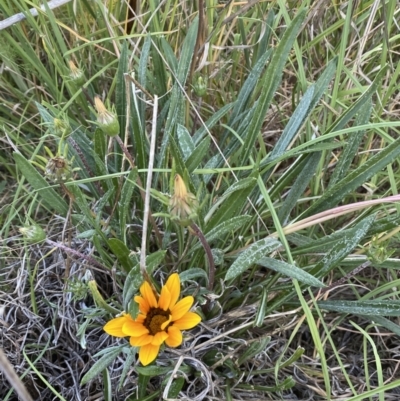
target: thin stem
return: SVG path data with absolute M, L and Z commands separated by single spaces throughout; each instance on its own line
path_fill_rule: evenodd
M 199 227 L 194 223 L 193 222 L 190 226 L 190 227 L 199 239 L 204 249 L 207 256 L 209 268 L 208 275 L 209 273 L 209 277 L 207 289 L 210 291 L 212 291 L 214 285 L 215 273 L 215 265 L 211 249 L 204 235 Z
M 135 164 L 133 159 L 131 155 L 119 136 L 115 136 L 115 137 L 122 150 L 124 154 L 128 160 L 132 168 L 135 168 Z M 148 218 L 150 221 L 155 232 L 156 237 L 159 244 L 160 246 L 162 243 L 162 238 L 157 225 L 153 216 L 152 215 L 151 211 L 149 210 Z M 141 196 L 144 202 L 146 202 L 146 192 L 142 189 L 143 185 L 141 180 L 139 176 L 137 178 L 137 182 Z M 151 159 L 151 155 L 150 153 L 150 157 Z
M 151 215 L 150 210 L 150 192 L 152 181 L 152 175 L 153 171 L 156 140 L 157 110 L 158 112 L 158 98 L 156 94 L 154 97 L 153 115 L 150 148 L 148 170 L 144 203 L 144 213 L 142 233 L 142 240 L 140 258 L 140 266 L 141 272 L 144 278 L 151 284 L 151 281 L 148 275 L 146 268 L 146 244 L 147 236 L 148 220 Z
M 45 239 L 47 243 L 56 247 L 60 249 L 81 259 L 83 259 L 89 262 L 89 263 L 102 269 L 109 270 L 106 266 L 103 265 L 95 259 L 90 256 L 83 254 L 79 252 L 60 243 L 58 243 L 48 239 Z

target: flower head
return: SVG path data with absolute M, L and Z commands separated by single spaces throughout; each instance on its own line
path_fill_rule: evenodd
M 180 294 L 180 281 L 178 273 L 174 273 L 168 278 L 159 295 L 154 293 L 149 283 L 145 281 L 140 288 L 140 296 L 135 296 L 134 299 L 139 305 L 140 312 L 135 320 L 129 314 L 125 314 L 110 321 L 104 326 L 104 330 L 109 334 L 116 337 L 130 337 L 130 344 L 135 347 L 140 347 L 139 354 L 139 360 L 145 366 L 154 361 L 159 353 L 160 347 L 164 342 L 170 347 L 177 347 L 181 344 L 183 340 L 181 331 L 195 327 L 201 320 L 200 315 L 189 311 L 193 304 L 194 300 L 193 296 L 188 296 L 178 301 Z
M 75 65 L 75 64 L 71 59 L 68 64 L 69 64 L 70 73 L 69 76 L 71 80 L 81 85 L 85 83 L 85 77 L 83 71 Z
M 96 96 L 94 99 L 94 103 L 97 113 L 97 124 L 104 133 L 110 136 L 115 136 L 119 134 L 120 128 L 117 116 L 115 112 L 107 110 L 104 104 L 100 98 Z
M 182 178 L 178 173 L 175 177 L 174 188 L 174 194 L 171 198 L 169 204 L 169 208 L 172 218 L 177 221 L 180 225 L 185 226 L 190 225 L 197 216 L 198 202 L 196 197 L 193 193 L 188 192 L 185 184 Z

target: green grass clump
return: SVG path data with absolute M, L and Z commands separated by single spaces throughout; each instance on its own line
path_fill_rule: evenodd
M 400 314 L 397 271 L 400 267 L 396 246 L 399 230 L 397 169 L 400 152 L 398 112 L 398 18 L 400 7 L 396 2 L 232 2 L 114 1 L 72 2 L 53 10 L 47 7 L 34 18 L 17 0 L 0 7 L 4 18 L 24 10 L 27 19 L 1 31 L 0 117 L 3 136 L 0 158 L 4 180 L 0 186 L 3 202 L 1 210 L 0 318 L 6 328 L 0 344 L 20 379 L 0 382 L 0 399 L 16 400 L 14 391 L 25 387 L 34 399 L 84 399 L 95 394 L 107 400 L 200 399 L 308 399 L 321 400 L 396 399 L 396 351 L 400 329 L 396 319 Z M 138 362 L 137 351 L 126 339 L 116 340 L 103 331 L 104 324 L 123 311 L 135 318 L 139 308 L 133 299 L 145 279 L 157 292 L 173 272 L 179 272 L 183 295 L 195 297 L 194 311 L 203 317 L 200 325 L 185 333 L 181 348 L 163 347 L 155 362 L 145 367 Z

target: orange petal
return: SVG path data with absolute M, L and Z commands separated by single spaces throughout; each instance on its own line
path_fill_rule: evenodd
M 161 330 L 165 330 L 167 326 L 171 323 L 172 317 L 170 314 L 168 320 L 163 323 L 162 324 L 161 326 Z
M 172 309 L 171 312 L 172 316 L 172 320 L 174 321 L 179 319 L 187 313 L 191 307 L 195 299 L 191 296 L 187 296 L 179 301 Z
M 201 318 L 198 314 L 191 312 L 187 312 L 183 317 L 173 323 L 173 327 L 176 327 L 181 330 L 185 330 L 190 329 L 194 327 L 201 322 Z
M 168 279 L 165 285 L 168 289 L 171 295 L 170 306 L 169 304 L 169 309 L 172 309 L 176 303 L 180 295 L 180 279 L 178 274 L 174 272 Z
M 166 311 L 169 309 L 171 298 L 171 294 L 170 292 L 166 286 L 163 286 L 161 292 L 160 297 L 158 303 L 158 307 Z
M 130 342 L 131 346 L 136 347 L 140 347 L 149 344 L 153 341 L 154 338 L 155 337 L 149 334 L 146 334 L 139 337 L 130 337 Z
M 123 325 L 127 322 L 129 318 L 126 317 L 126 315 L 124 316 L 118 317 L 111 320 L 103 327 L 104 331 L 108 334 L 117 337 L 126 337 L 127 335 L 122 330 Z
M 146 314 L 149 312 L 150 306 L 147 300 L 144 298 L 140 296 L 135 296 L 133 300 L 139 304 L 139 309 L 142 313 Z
M 146 316 L 144 314 L 140 314 L 136 317 L 135 322 L 140 323 L 144 323 L 144 322 L 146 318 Z
M 141 286 L 140 288 L 140 292 L 143 297 L 147 302 L 149 305 L 149 307 L 152 307 L 157 308 L 157 301 L 152 289 L 150 285 L 146 280 Z
M 152 345 L 156 345 L 159 346 L 168 338 L 168 334 L 164 331 L 163 331 L 156 333 L 152 342 L 151 343 Z
M 149 331 L 142 323 L 140 323 L 133 321 L 128 321 L 123 325 L 122 330 L 125 335 L 126 335 L 134 337 L 139 337 L 150 332 Z
M 181 331 L 175 326 L 172 326 L 168 328 L 168 337 L 165 341 L 168 346 L 171 347 L 175 347 L 180 346 L 183 340 Z
M 143 366 L 145 366 L 149 364 L 155 360 L 158 354 L 160 346 L 152 345 L 153 344 L 148 344 L 141 347 L 139 353 L 139 359 Z

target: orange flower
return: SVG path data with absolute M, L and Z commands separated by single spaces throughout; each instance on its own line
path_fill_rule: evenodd
M 135 347 L 140 347 L 139 354 L 139 360 L 145 366 L 154 361 L 159 353 L 160 347 L 165 341 L 166 345 L 170 347 L 178 347 L 183 341 L 181 330 L 185 330 L 193 328 L 201 321 L 201 317 L 197 314 L 189 311 L 194 301 L 193 296 L 188 296 L 178 301 L 180 293 L 180 281 L 178 273 L 174 273 L 168 279 L 166 283 L 162 288 L 161 293 L 158 297 L 158 301 L 149 283 L 145 282 L 141 285 L 140 290 L 141 296 L 135 296 L 134 299 L 139 305 L 140 312 L 135 320 L 127 313 L 110 321 L 104 326 L 104 330 L 109 334 L 116 337 L 123 337 L 130 336 L 130 344 Z

